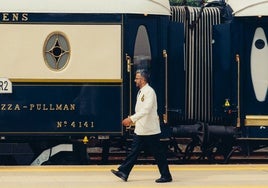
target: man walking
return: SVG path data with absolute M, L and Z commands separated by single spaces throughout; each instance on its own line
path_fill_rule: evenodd
M 124 161 L 119 167 L 118 170 L 111 170 L 113 174 L 127 182 L 127 180 L 129 175 L 138 157 L 143 146 L 150 149 L 157 163 L 159 171 L 161 175 L 159 179 L 154 181 L 158 183 L 172 182 L 172 177 L 169 170 L 168 164 L 164 150 L 162 148 L 160 141 L 160 132 L 161 134 L 159 119 L 157 112 L 157 98 L 155 92 L 152 87 L 150 87 L 148 83 L 149 77 L 148 72 L 143 70 L 138 70 L 136 73 L 135 80 L 136 86 L 140 89 L 138 93 L 137 98 L 135 109 L 135 113 L 129 117 L 124 119 L 121 123 L 125 126 L 129 126 L 135 122 L 135 127 L 133 141 L 131 151 Z

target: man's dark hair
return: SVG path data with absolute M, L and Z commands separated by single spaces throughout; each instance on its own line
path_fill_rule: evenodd
M 143 69 L 140 69 L 136 71 L 136 75 L 138 72 L 141 76 L 142 77 L 143 77 L 146 82 L 149 82 L 150 78 L 150 75 L 148 71 Z

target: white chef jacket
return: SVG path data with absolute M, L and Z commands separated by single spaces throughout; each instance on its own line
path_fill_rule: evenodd
M 158 134 L 161 132 L 160 128 L 159 117 L 157 113 L 157 98 L 155 92 L 152 87 L 150 87 L 148 83 L 146 85 L 142 87 L 138 93 L 135 108 L 135 114 L 133 114 L 130 118 L 135 124 L 135 128 L 134 132 L 138 135 L 153 135 Z

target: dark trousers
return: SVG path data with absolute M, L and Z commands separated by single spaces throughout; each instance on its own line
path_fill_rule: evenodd
M 158 166 L 159 171 L 161 175 L 161 177 L 167 177 L 167 178 L 171 177 L 165 152 L 160 142 L 160 136 L 158 133 L 157 135 L 141 136 L 135 134 L 133 138 L 133 141 L 131 151 L 126 158 L 123 163 L 119 166 L 118 170 L 124 172 L 128 176 L 132 169 L 135 164 L 138 157 L 142 148 L 145 147 L 145 148 L 150 150 L 154 157 Z

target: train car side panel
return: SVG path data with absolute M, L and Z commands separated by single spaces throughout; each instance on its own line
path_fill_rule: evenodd
M 21 134 L 27 135 L 40 134 L 62 134 L 66 135 L 89 134 L 105 133 L 108 134 L 117 134 L 121 133 L 121 86 L 104 86 L 98 85 L 94 86 L 86 84 L 82 86 L 78 85 L 31 85 L 25 85 L 17 84 L 13 85 L 14 91 L 12 94 L 5 95 L 1 97 L 0 124 L 0 135 Z
M 102 79 L 121 80 L 121 25 L 71 25 L 23 24 L 21 25 L 17 24 L 13 25 L 9 24 L 0 24 L 0 40 L 3 45 L 0 52 L 1 62 L 1 69 L 0 73 L 1 77 L 6 77 L 12 80 L 24 79 L 32 80 L 51 79 L 50 81 L 63 79 L 76 80 L 74 79 L 89 80 L 98 80 Z M 64 53 L 68 55 L 66 65 L 60 70 L 54 70 L 52 66 L 47 65 L 46 53 L 51 53 L 51 58 L 57 57 L 56 50 L 61 50 L 62 52 L 58 55 L 63 58 Z M 59 38 L 59 44 L 58 48 L 55 44 L 47 44 L 47 42 L 56 43 L 57 39 L 49 41 L 48 37 L 54 33 L 56 35 L 58 32 L 65 37 L 66 42 L 70 43 L 70 47 L 65 49 Z
M 0 74 L 3 81 L 9 78 L 12 92 L 3 94 L 0 99 L 0 109 L 1 121 L 0 131 L 2 135 L 41 135 L 61 134 L 65 136 L 69 135 L 108 134 L 106 135 L 122 134 L 121 118 L 123 113 L 122 96 L 122 38 L 122 15 L 113 15 L 79 14 L 37 14 L 31 13 L 19 14 L 5 13 L 6 18 L 0 24 L 0 40 L 2 45 L 0 55 Z M 12 21 L 14 16 L 19 19 Z

